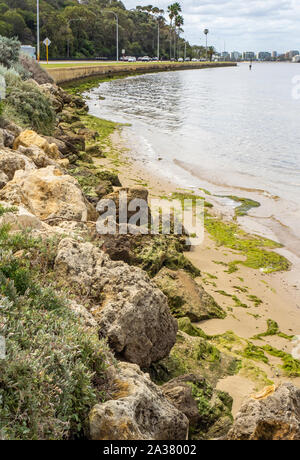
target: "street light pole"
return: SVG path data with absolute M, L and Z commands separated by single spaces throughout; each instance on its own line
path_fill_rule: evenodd
M 185 40 L 185 44 L 184 55 L 184 61 L 186 58 L 187 44 Z
M 208 29 L 204 29 L 204 33 L 206 37 L 206 61 L 208 57 L 208 55 L 207 42 L 207 38 L 209 31 Z
M 37 60 L 39 63 L 40 59 L 40 25 L 39 8 L 39 0 L 37 0 Z

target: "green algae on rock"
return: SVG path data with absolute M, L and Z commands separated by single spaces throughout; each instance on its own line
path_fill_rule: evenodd
M 205 377 L 212 386 L 214 387 L 219 379 L 229 375 L 233 375 L 239 371 L 240 367 L 240 358 L 232 356 L 217 349 L 215 345 L 202 337 L 191 336 L 179 330 L 177 336 L 177 340 L 168 357 L 152 365 L 150 372 L 153 379 L 158 383 L 163 383 L 181 375 L 188 373 L 192 373 L 201 377 Z
M 207 339 L 209 338 L 204 332 L 203 330 L 196 326 L 192 324 L 191 320 L 187 317 L 183 317 L 178 319 L 178 329 L 182 331 L 191 336 L 200 337 Z
M 179 317 L 188 317 L 191 321 L 195 322 L 213 318 L 223 318 L 227 315 L 222 308 L 216 303 L 212 296 L 208 294 L 200 284 L 195 282 L 193 278 L 187 273 L 182 270 L 178 270 L 176 271 L 164 268 L 155 276 L 154 281 L 156 284 L 164 293 L 168 297 L 169 305 L 174 316 Z
M 226 435 L 232 424 L 233 419 L 231 414 L 232 404 L 232 399 L 229 394 L 215 389 L 203 378 L 190 373 L 173 379 L 162 386 L 162 390 L 167 399 L 179 410 L 184 413 L 189 420 L 189 438 L 194 440 L 217 438 Z

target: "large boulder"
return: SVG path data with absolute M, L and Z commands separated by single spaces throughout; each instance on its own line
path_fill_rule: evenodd
M 170 307 L 174 315 L 178 317 L 188 317 L 193 322 L 205 320 L 212 318 L 223 318 L 227 315 L 224 311 L 204 289 L 200 284 L 196 283 L 190 275 L 183 270 L 171 270 L 165 267 L 155 276 L 154 280 L 155 284 L 163 291 L 168 298 Z
M 236 417 L 232 428 L 228 434 L 227 439 L 232 440 L 300 440 L 300 389 L 296 387 L 291 383 L 285 383 L 276 388 L 274 386 L 268 387 L 258 394 L 253 396 L 246 402 L 242 406 Z
M 94 306 L 91 310 L 99 325 L 99 336 L 107 338 L 110 346 L 119 356 L 126 360 L 137 364 L 145 368 L 149 367 L 151 363 L 159 360 L 168 355 L 176 340 L 177 322 L 171 315 L 166 298 L 163 293 L 152 284 L 147 274 L 137 267 L 131 267 L 122 262 L 114 262 L 103 252 L 90 243 L 83 243 L 67 238 L 60 242 L 55 263 L 55 269 L 59 276 L 69 284 L 77 294 L 92 300 Z
M 113 399 L 101 404 L 97 404 L 91 411 L 89 417 L 89 432 L 91 440 L 167 440 L 174 441 L 187 439 L 188 429 L 189 424 L 186 416 L 175 408 L 164 396 L 162 392 L 150 379 L 148 375 L 143 373 L 136 365 L 125 363 L 118 363 L 119 371 L 114 371 L 115 374 L 112 379 L 112 383 L 114 390 L 112 395 Z
M 0 148 L 0 171 L 6 174 L 9 180 L 12 180 L 14 176 L 16 171 L 21 170 L 32 171 L 36 169 L 35 164 L 26 156 L 20 153 L 18 153 L 7 148 Z
M 39 218 L 43 220 L 58 220 L 56 219 L 86 221 L 95 218 L 94 210 L 84 197 L 76 179 L 68 175 L 64 175 L 60 168 L 53 166 L 47 166 L 49 167 L 27 172 L 21 171 L 17 171 L 13 180 L 8 183 L 0 192 L 0 199 L 4 200 L 16 205 L 22 205 Z
M 14 144 L 14 149 L 17 150 L 19 146 L 30 147 L 34 145 L 42 149 L 50 158 L 55 159 L 60 158 L 60 153 L 56 145 L 57 144 L 49 144 L 47 140 L 39 135 L 34 131 L 27 129 L 25 131 L 21 132 L 19 136 L 15 139 Z

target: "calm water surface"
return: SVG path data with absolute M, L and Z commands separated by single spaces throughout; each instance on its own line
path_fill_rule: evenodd
M 258 218 L 273 218 L 273 229 L 276 233 L 275 222 L 287 225 L 291 237 L 298 238 L 300 213 L 300 101 L 292 98 L 292 78 L 300 72 L 300 64 L 254 64 L 251 72 L 246 64 L 230 68 L 182 71 L 144 75 L 105 83 L 90 92 L 89 106 L 92 113 L 101 117 L 132 124 L 127 131 L 127 136 L 138 156 L 162 174 L 176 180 L 180 186 L 207 187 L 214 192 L 247 196 L 260 196 L 263 206 L 255 211 Z M 282 239 L 282 229 L 277 228 L 278 237 Z M 99 95 L 106 99 L 99 101 Z

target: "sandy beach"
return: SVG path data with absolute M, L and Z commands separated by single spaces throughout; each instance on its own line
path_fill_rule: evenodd
M 216 335 L 231 331 L 240 338 L 246 341 L 256 335 L 263 333 L 267 330 L 267 320 L 271 319 L 278 324 L 280 332 L 292 337 L 300 335 L 300 295 L 298 269 L 297 265 L 291 264 L 291 270 L 267 274 L 261 271 L 241 265 L 235 273 L 227 273 L 225 266 L 236 258 L 237 252 L 223 246 L 218 246 L 206 230 L 204 240 L 201 245 L 192 247 L 185 255 L 201 272 L 201 276 L 196 279 L 227 313 L 227 317 L 223 319 L 212 319 L 196 324 L 208 335 Z M 177 184 L 153 174 L 144 162 L 136 158 L 126 143 L 126 138 L 121 128 L 116 130 L 112 137 L 114 152 L 118 152 L 118 175 L 123 186 L 145 186 L 149 191 L 149 198 L 155 198 L 182 191 Z M 219 380 L 217 388 L 228 392 L 233 398 L 233 415 L 235 415 L 243 400 L 253 393 L 265 386 L 265 381 L 260 381 L 242 370 L 238 374 Z M 255 364 L 272 383 L 277 384 L 290 380 L 296 385 L 300 387 L 300 377 L 293 378 L 285 375 L 280 368 L 281 361 L 277 356 L 268 356 L 268 364 L 255 360 Z M 258 339 L 251 339 L 252 343 L 258 346 L 269 345 L 290 354 L 295 348 L 295 341 L 276 335 L 271 335 Z M 227 221 L 232 221 L 234 212 L 230 215 L 227 210 L 215 204 L 210 212 Z M 104 159 L 94 159 L 95 164 L 103 165 L 116 170 L 116 159 L 108 156 Z M 213 197 L 197 191 L 197 194 L 205 196 L 205 200 L 213 202 Z M 232 301 L 237 297 L 240 305 Z M 279 249 L 283 254 L 285 249 Z

